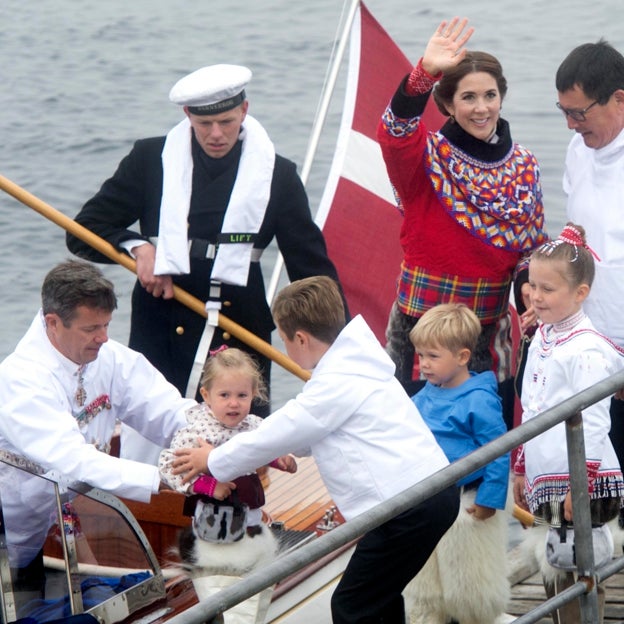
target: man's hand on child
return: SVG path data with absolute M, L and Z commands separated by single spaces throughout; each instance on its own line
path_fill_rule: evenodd
M 210 444 L 201 438 L 197 438 L 198 448 L 185 448 L 174 450 L 176 457 L 172 462 L 173 472 L 174 475 L 184 475 L 181 483 L 188 483 L 197 476 L 203 473 L 208 473 L 208 458 L 210 453 L 214 447 Z
M 495 515 L 496 509 L 489 507 L 483 506 L 476 503 L 466 509 L 467 513 L 471 514 L 475 519 L 480 520 L 485 520 Z

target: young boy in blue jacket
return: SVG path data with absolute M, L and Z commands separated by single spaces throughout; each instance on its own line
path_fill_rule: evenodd
M 500 622 L 510 595 L 506 572 L 507 526 L 506 514 L 502 513 L 506 503 L 510 465 L 510 455 L 506 454 L 459 481 L 462 493 L 459 514 L 453 525 L 438 544 L 427 564 L 407 588 L 406 595 L 413 622 L 445 623 L 454 619 L 465 624 L 492 624 Z M 427 383 L 412 399 L 450 461 L 455 461 L 505 433 L 506 428 L 494 373 L 489 371 L 480 373 L 470 372 L 469 364 L 482 328 L 477 317 L 465 304 L 452 303 L 434 306 L 424 314 L 409 334 L 418 356 L 420 373 Z

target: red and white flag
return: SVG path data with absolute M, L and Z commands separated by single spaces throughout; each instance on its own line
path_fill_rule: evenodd
M 396 284 L 402 258 L 399 235 L 402 218 L 398 211 L 376 136 L 377 124 L 399 83 L 413 65 L 361 2 L 351 29 L 349 66 L 343 114 L 333 162 L 315 220 L 323 231 L 330 257 L 336 266 L 352 316 L 362 314 L 381 343 L 385 344 L 385 329 L 389 312 L 396 295 Z M 424 120 L 430 128 L 440 126 L 443 119 L 431 97 L 424 114 Z

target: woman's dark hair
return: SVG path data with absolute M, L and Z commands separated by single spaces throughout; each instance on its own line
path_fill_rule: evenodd
M 468 51 L 464 59 L 456 66 L 445 73 L 433 90 L 433 97 L 441 113 L 446 116 L 450 115 L 447 109 L 447 105 L 451 103 L 454 96 L 457 90 L 458 83 L 466 76 L 471 73 L 480 72 L 484 72 L 490 74 L 496 81 L 502 102 L 507 92 L 507 81 L 503 74 L 502 67 L 499 61 L 492 55 L 488 53 L 479 51 Z

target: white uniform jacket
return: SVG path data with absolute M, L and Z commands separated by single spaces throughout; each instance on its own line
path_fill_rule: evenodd
M 568 196 L 567 207 L 567 217 L 571 221 L 585 227 L 588 245 L 596 252 L 600 260 L 595 263 L 596 272 L 591 291 L 582 306 L 598 330 L 624 347 L 624 317 L 622 310 L 624 303 L 624 224 L 623 214 L 624 198 L 624 130 L 611 143 L 599 150 L 586 147 L 580 134 L 576 134 L 571 141 L 567 152 L 563 188 Z
M 79 480 L 121 496 L 148 502 L 151 494 L 158 491 L 159 475 L 157 467 L 109 456 L 110 444 L 117 418 L 155 442 L 167 446 L 176 430 L 186 425 L 185 410 L 197 403 L 182 398 L 177 390 L 140 354 L 112 340 L 102 345 L 97 359 L 86 366 L 84 372 L 85 403 L 82 407 L 75 401 L 78 382 L 78 366 L 53 347 L 46 334 L 41 311 L 14 351 L 0 365 L 0 448 L 23 456 L 72 480 Z
M 211 452 L 208 463 L 211 474 L 221 481 L 228 481 L 288 452 L 313 455 L 328 491 L 344 517 L 348 520 L 408 488 L 447 465 L 448 461 L 414 404 L 394 376 L 395 367 L 361 316 L 356 316 L 343 330 L 312 372 L 312 376 L 298 396 L 264 420 L 257 430 L 240 434 Z

